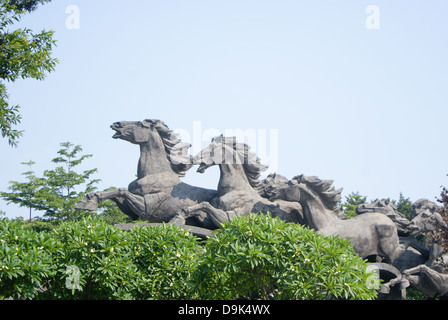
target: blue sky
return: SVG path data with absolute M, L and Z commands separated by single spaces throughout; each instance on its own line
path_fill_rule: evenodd
M 414 201 L 420 198 L 435 199 L 440 193 L 440 185 L 448 185 L 448 151 L 444 143 L 448 113 L 448 61 L 448 1 L 317 0 L 240 0 L 212 1 L 186 0 L 152 1 L 58 0 L 40 7 L 37 11 L 24 17 L 20 24 L 36 31 L 53 29 L 58 44 L 53 56 L 61 60 L 54 71 L 43 81 L 27 79 L 8 84 L 11 103 L 20 104 L 23 120 L 18 129 L 26 130 L 17 148 L 9 147 L 6 140 L 0 141 L 0 190 L 6 191 L 10 180 L 22 181 L 21 173 L 27 170 L 20 162 L 35 160 L 33 170 L 39 175 L 50 167 L 61 142 L 68 141 L 82 146 L 85 154 L 94 154 L 80 169 L 98 168 L 99 188 L 126 187 L 135 177 L 139 149 L 124 141 L 112 139 L 111 123 L 122 120 L 162 119 L 171 128 L 193 135 L 195 123 L 200 122 L 202 131 L 250 130 L 278 134 L 276 172 L 290 178 L 299 174 L 312 175 L 334 180 L 334 186 L 344 188 L 343 196 L 356 190 L 370 199 L 387 198 L 398 199 L 400 192 Z M 186 183 L 215 189 L 219 177 L 217 168 L 211 168 L 201 175 L 193 167 L 184 179 Z M 370 14 L 365 11 L 370 4 L 379 9 L 379 29 L 370 30 L 365 26 Z M 0 201 L 0 208 L 9 217 L 28 216 L 28 210 Z M 79 8 L 79 29 L 67 29 L 66 21 L 70 16 L 66 10 L 71 4 Z M 201 146 L 194 144 L 194 150 L 205 147 L 209 141 L 201 136 Z

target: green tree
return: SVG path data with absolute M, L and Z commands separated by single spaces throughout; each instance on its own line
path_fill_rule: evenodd
M 409 220 L 411 220 L 411 216 L 412 208 L 413 204 L 410 198 L 405 198 L 401 192 L 400 193 L 398 202 L 396 202 L 396 204 L 398 212 L 399 212 L 405 215 L 405 217 Z
M 441 256 L 448 252 L 448 228 L 438 223 L 434 225 L 434 230 L 430 231 L 425 234 L 432 242 L 437 244 L 441 246 L 442 250 Z M 441 186 L 441 193 L 439 198 L 437 198 L 437 202 L 441 203 L 442 206 L 439 212 L 443 221 L 448 225 L 448 191 L 447 187 Z M 445 262 L 444 259 L 439 259 L 442 264 L 444 268 L 448 267 L 448 263 Z
M 59 157 L 54 158 L 51 162 L 61 165 L 52 170 L 46 170 L 41 178 L 36 177 L 32 171 L 25 172 L 24 174 L 27 178 L 26 182 L 11 181 L 9 189 L 12 192 L 1 192 L 0 197 L 9 202 L 41 211 L 45 212 L 44 216 L 51 219 L 74 220 L 87 214 L 83 211 L 75 209 L 75 206 L 86 194 L 95 190 L 95 186 L 93 186 L 101 180 L 91 178 L 92 175 L 97 172 L 97 169 L 84 170 L 81 174 L 73 170 L 86 159 L 93 155 L 78 155 L 82 150 L 81 146 L 77 145 L 76 146 L 69 142 L 65 142 L 60 144 L 62 148 L 58 151 Z M 27 166 L 33 162 L 28 162 Z
M 39 208 L 42 208 L 40 199 L 37 195 L 39 190 L 44 184 L 44 180 L 35 176 L 34 171 L 31 170 L 31 166 L 36 162 L 31 161 L 27 162 L 22 162 L 21 164 L 29 166 L 30 170 L 21 174 L 27 178 L 25 182 L 10 181 L 9 191 L 12 191 L 8 193 L 4 192 L 0 192 L 0 196 L 9 203 L 19 204 L 20 207 L 25 207 L 29 208 L 29 219 L 32 220 L 32 212 L 33 208 L 39 210 Z
M 40 190 L 41 196 L 45 196 L 47 208 L 45 216 L 53 218 L 57 218 L 67 220 L 75 219 L 86 214 L 85 212 L 75 209 L 76 204 L 84 197 L 86 193 L 93 192 L 96 188 L 93 186 L 101 180 L 97 179 L 91 179 L 91 175 L 97 172 L 97 169 L 84 170 L 81 174 L 72 169 L 81 164 L 84 160 L 93 156 L 91 155 L 78 155 L 82 150 L 81 146 L 73 144 L 69 142 L 64 142 L 60 144 L 62 148 L 58 151 L 59 157 L 53 159 L 52 162 L 61 165 L 52 170 L 46 170 L 44 173 L 45 183 L 45 187 Z M 84 190 L 78 192 L 77 189 L 79 186 L 83 186 Z
M 346 218 L 353 218 L 353 217 L 357 216 L 356 209 L 358 205 L 365 203 L 366 203 L 367 196 L 362 196 L 357 192 L 352 192 L 347 196 L 345 197 L 345 201 L 346 202 L 341 205 L 343 213 L 348 217 Z
M 10 106 L 8 102 L 9 97 L 4 81 L 13 82 L 20 78 L 31 78 L 39 80 L 43 80 L 46 72 L 53 71 L 58 61 L 50 56 L 55 45 L 53 38 L 54 32 L 42 30 L 40 33 L 33 33 L 33 31 L 27 28 L 21 28 L 11 31 L 9 27 L 20 20 L 24 14 L 34 11 L 38 5 L 51 1 L 49 0 L 0 0 L 0 131 L 3 138 L 7 138 L 10 145 L 17 146 L 18 139 L 24 132 L 13 128 L 21 122 L 21 116 L 19 112 L 20 107 L 18 105 Z

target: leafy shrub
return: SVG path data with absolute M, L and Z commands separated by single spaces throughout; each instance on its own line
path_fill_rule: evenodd
M 174 225 L 164 225 L 153 227 L 144 227 L 138 226 L 133 228 L 126 237 L 133 261 L 142 275 L 143 284 L 138 292 L 134 293 L 134 297 L 138 299 L 192 299 L 194 294 L 191 289 L 189 281 L 195 270 L 200 253 L 201 247 L 197 239 L 189 232 Z
M 138 281 L 142 277 L 132 262 L 124 235 L 122 231 L 98 219 L 92 218 L 86 218 L 76 222 L 65 222 L 55 229 L 52 236 L 56 242 L 52 255 L 55 271 L 47 289 L 39 298 L 46 299 L 125 299 L 131 298 L 129 287 L 133 287 L 134 281 Z
M 86 218 L 76 222 L 65 222 L 53 234 L 56 244 L 53 256 L 56 271 L 46 292 L 39 296 L 43 299 L 180 299 L 190 297 L 188 280 L 194 269 L 200 247 L 195 237 L 188 232 L 174 225 L 167 225 L 148 227 L 137 226 L 129 232 L 122 231 L 102 220 L 93 218 Z
M 206 251 L 202 256 L 194 280 L 199 296 L 203 299 L 331 299 L 339 298 L 350 299 L 374 299 L 378 291 L 370 285 L 368 289 L 366 284 L 372 273 L 366 270 L 367 263 L 356 254 L 349 241 L 338 236 L 326 237 L 299 225 L 285 222 L 267 215 L 252 214 L 248 217 L 237 217 L 225 224 L 223 229 L 217 232 L 216 236 L 207 240 L 205 247 Z
M 47 233 L 37 233 L 31 229 L 27 228 L 22 221 L 4 219 L 0 219 L 0 299 L 10 298 L 17 299 L 31 299 L 35 297 L 42 288 L 48 278 L 51 277 L 53 270 L 51 252 L 54 244 L 52 238 Z
M 376 297 L 376 288 L 367 289 L 366 284 L 370 275 L 366 270 L 366 263 L 355 253 L 348 240 L 337 237 L 325 237 L 299 225 L 287 223 L 269 216 L 252 214 L 248 217 L 238 217 L 228 223 L 202 246 L 192 234 L 174 225 L 164 225 L 153 227 L 136 226 L 130 231 L 122 231 L 97 218 L 90 217 L 74 222 L 66 221 L 50 232 L 38 232 L 21 221 L 0 220 L 0 298 L 11 297 L 15 299 L 234 299 L 330 299 L 335 298 L 358 299 L 370 299 Z

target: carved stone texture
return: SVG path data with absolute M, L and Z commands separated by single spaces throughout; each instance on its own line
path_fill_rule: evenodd
M 177 215 L 183 208 L 195 205 L 205 201 L 210 201 L 217 195 L 216 191 L 193 186 L 183 183 L 180 179 L 192 165 L 191 157 L 188 153 L 189 144 L 184 143 L 178 139 L 177 135 L 166 126 L 161 120 L 149 120 L 140 121 L 123 121 L 112 124 L 111 128 L 116 132 L 113 138 L 125 140 L 140 147 L 140 157 L 137 168 L 137 179 L 131 182 L 127 188 L 104 192 L 98 192 L 90 194 L 76 206 L 80 209 L 95 210 L 98 203 L 106 199 L 112 199 L 122 211 L 134 219 L 138 218 L 157 223 L 168 222 L 174 219 L 178 224 L 185 224 Z M 200 222 L 206 227 L 214 227 L 207 219 Z
M 210 237 L 213 237 L 214 235 L 213 231 L 209 229 L 206 229 L 198 227 L 186 225 L 180 226 L 191 233 L 195 236 L 204 240 L 205 240 Z M 126 223 L 124 224 L 116 224 L 115 226 L 120 229 L 123 230 L 128 231 L 132 229 L 136 226 L 143 226 L 145 227 L 160 226 L 164 224 L 160 223 Z
M 161 120 L 148 119 L 141 121 L 123 121 L 112 124 L 111 128 L 116 132 L 113 137 L 139 146 L 140 156 L 137 167 L 137 178 L 126 188 L 88 194 L 76 207 L 80 209 L 96 210 L 98 203 L 106 199 L 112 199 L 122 211 L 134 219 L 141 219 L 153 223 L 174 223 L 204 238 L 211 234 L 210 230 L 222 227 L 222 223 L 230 220 L 236 216 L 246 216 L 252 213 L 269 213 L 286 221 L 306 225 L 325 235 L 337 235 L 350 240 L 356 252 L 363 258 L 380 257 L 391 266 L 382 269 L 397 277 L 389 279 L 388 286 L 383 286 L 384 295 L 394 288 L 396 297 L 401 298 L 407 279 L 413 286 L 431 294 L 445 295 L 448 287 L 448 277 L 442 269 L 434 269 L 441 258 L 429 258 L 429 248 L 420 248 L 411 241 L 415 235 L 429 229 L 436 223 L 444 223 L 435 204 L 425 200 L 418 200 L 413 209 L 413 221 L 408 221 L 388 199 L 357 207 L 359 215 L 351 219 L 342 219 L 339 210 L 342 189 L 335 189 L 332 180 L 323 180 L 313 176 L 298 175 L 290 180 L 278 174 L 271 174 L 260 182 L 259 177 L 267 168 L 246 144 L 237 142 L 235 137 L 216 136 L 207 147 L 194 157 L 188 154 L 189 144 L 182 142 L 174 132 Z M 204 189 L 186 184 L 180 180 L 193 165 L 199 165 L 197 172 L 202 173 L 212 166 L 219 166 L 220 174 L 217 190 Z M 403 280 L 398 274 L 403 268 L 407 278 Z M 405 260 L 405 253 L 413 258 Z M 410 245 L 419 251 L 407 249 Z M 432 257 L 437 251 L 432 247 Z M 391 265 L 396 261 L 398 269 Z M 121 228 L 131 227 L 123 224 Z M 417 264 L 425 260 L 425 264 Z
M 390 218 L 395 224 L 398 232 L 400 236 L 407 236 L 419 229 L 410 222 L 404 215 L 398 211 L 396 205 L 388 199 L 382 199 L 370 204 L 366 203 L 357 206 L 356 211 L 359 214 L 374 212 L 383 214 Z

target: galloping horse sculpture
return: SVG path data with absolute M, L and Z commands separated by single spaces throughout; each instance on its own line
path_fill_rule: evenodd
M 333 181 L 299 175 L 290 180 L 280 175 L 270 174 L 265 180 L 259 181 L 260 175 L 267 167 L 260 163 L 260 159 L 244 144 L 236 142 L 235 138 L 230 138 L 221 136 L 214 138 L 208 146 L 193 158 L 188 154 L 189 144 L 182 142 L 161 120 L 132 121 L 116 122 L 110 126 L 116 132 L 112 138 L 124 140 L 140 146 L 140 158 L 138 164 L 137 179 L 131 182 L 127 188 L 110 191 L 91 193 L 78 203 L 77 209 L 96 210 L 100 202 L 106 199 L 112 199 L 122 211 L 133 219 L 141 218 L 150 222 L 166 222 L 186 226 L 192 226 L 210 229 L 220 228 L 222 224 L 236 216 L 246 216 L 252 213 L 269 213 L 286 221 L 309 226 L 319 233 L 330 236 L 337 235 L 350 240 L 356 252 L 363 258 L 374 256 L 382 256 L 390 265 L 405 252 L 407 246 L 413 246 L 425 256 L 426 251 L 405 240 L 406 246 L 400 244 L 399 237 L 411 238 L 430 227 L 436 222 L 447 228 L 441 216 L 434 213 L 428 217 L 420 214 L 410 222 L 404 217 L 387 200 L 358 207 L 358 216 L 345 220 L 338 217 L 338 208 L 342 189 L 337 190 L 332 186 Z M 427 263 L 407 269 L 404 273 L 414 287 L 428 295 L 448 295 L 448 277 L 445 269 L 440 272 Z M 220 169 L 220 178 L 217 190 L 204 189 L 183 183 L 180 179 L 194 165 L 199 165 L 198 172 L 202 173 L 211 166 L 218 165 Z
M 274 217 L 278 217 L 283 220 L 296 223 L 305 224 L 305 220 L 302 213 L 302 206 L 296 201 L 292 202 L 283 200 L 278 200 L 274 202 L 262 197 L 256 189 L 259 183 L 258 179 L 260 175 L 268 167 L 260 163 L 260 159 L 253 153 L 249 151 L 249 147 L 245 144 L 237 143 L 234 137 L 223 137 L 222 135 L 212 139 L 212 142 L 194 158 L 194 164 L 200 164 L 198 172 L 202 173 L 211 166 L 218 165 L 220 169 L 220 178 L 217 191 L 218 195 L 209 202 L 203 202 L 195 206 L 183 209 L 186 218 L 199 217 L 203 220 L 207 217 L 214 223 L 216 228 L 220 228 L 222 223 L 230 220 L 236 216 L 247 216 L 251 213 L 270 213 Z
M 326 235 L 338 234 L 345 238 L 350 238 L 357 253 L 363 257 L 376 254 L 384 256 L 388 260 L 393 261 L 406 249 L 399 243 L 397 229 L 392 220 L 384 215 L 370 212 L 348 220 L 340 220 L 334 212 L 342 190 L 335 190 L 331 187 L 332 181 L 300 176 L 286 182 L 282 180 L 276 185 L 272 179 L 259 187 L 259 176 L 266 168 L 255 154 L 250 151 L 247 145 L 236 142 L 234 138 L 217 137 L 193 159 L 187 152 L 190 145 L 179 140 L 175 134 L 160 120 L 131 121 L 116 122 L 110 126 L 116 132 L 113 138 L 127 141 L 140 146 L 140 158 L 138 164 L 137 179 L 129 184 L 129 188 L 88 194 L 77 206 L 78 209 L 96 210 L 98 203 L 106 199 L 114 200 L 121 210 L 132 218 L 139 218 L 153 222 L 169 222 L 181 225 L 190 224 L 205 228 L 214 229 L 221 227 L 221 223 L 239 215 L 247 215 L 253 212 L 269 212 L 275 217 L 288 221 L 307 225 Z M 211 166 L 218 165 L 221 173 L 217 191 L 195 187 L 184 183 L 180 179 L 195 164 L 200 165 L 197 172 L 203 172 Z
M 183 143 L 161 120 L 146 120 L 133 122 L 129 121 L 116 122 L 110 126 L 116 132 L 113 138 L 127 141 L 140 146 L 140 158 L 138 163 L 137 178 L 129 184 L 128 189 L 120 189 L 111 191 L 91 193 L 77 205 L 77 209 L 96 210 L 98 203 L 106 199 L 112 199 L 124 213 L 134 219 L 140 218 L 152 222 L 175 222 L 179 223 L 177 214 L 182 208 L 195 205 L 204 201 L 210 201 L 217 196 L 217 191 L 195 187 L 184 183 L 179 180 L 192 165 L 191 157 L 186 153 L 191 144 Z M 211 223 L 206 220 L 201 222 L 203 227 L 212 227 Z
M 372 212 L 363 214 L 347 220 L 340 219 L 335 213 L 335 208 L 337 204 L 335 195 L 341 192 L 331 187 L 331 181 L 300 175 L 289 181 L 287 186 L 277 189 L 271 199 L 283 199 L 291 201 L 297 201 L 302 204 L 304 214 L 309 226 L 314 229 L 319 233 L 330 236 L 333 235 L 338 235 L 346 239 L 350 239 L 355 250 L 361 257 L 366 258 L 370 256 L 382 256 L 389 264 L 403 254 L 406 248 L 399 243 L 397 228 L 392 220 L 383 214 Z

